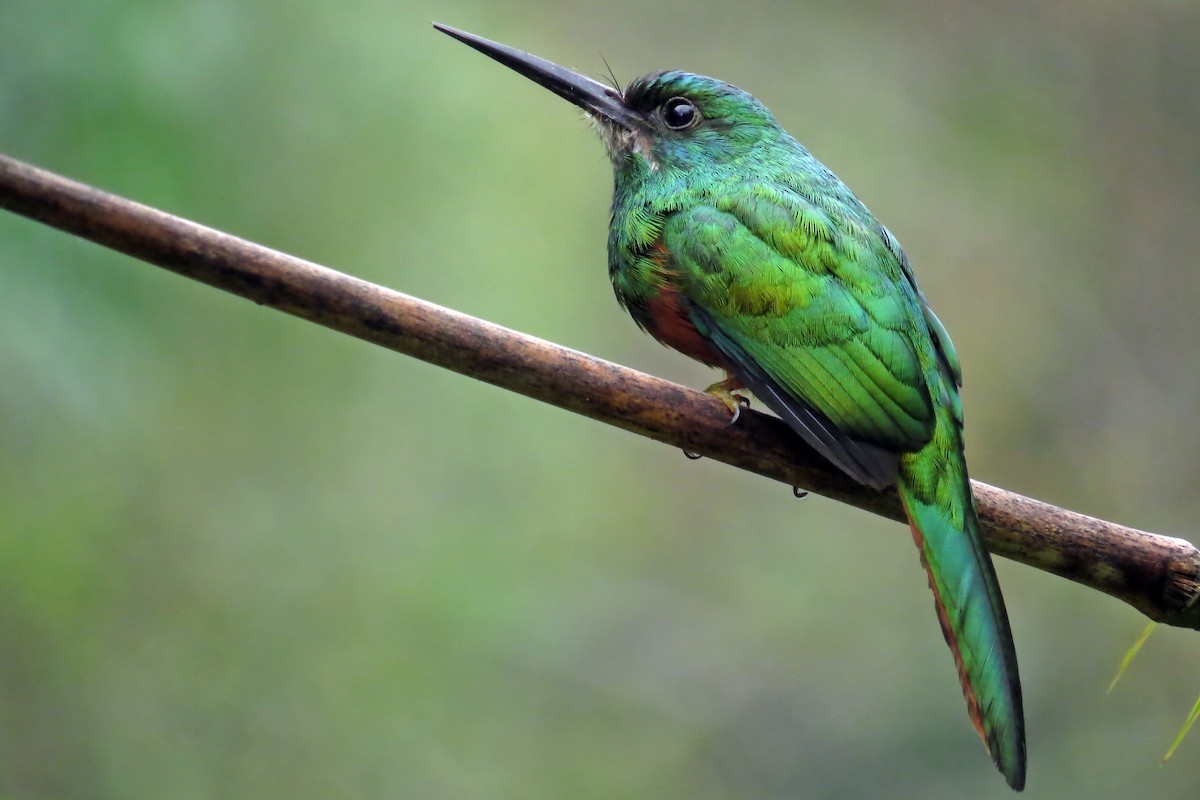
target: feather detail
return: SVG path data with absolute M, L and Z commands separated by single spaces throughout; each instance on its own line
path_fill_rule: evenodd
M 942 410 L 949 441 L 939 435 L 922 451 L 903 455 L 900 462 L 899 493 L 930 584 L 941 629 L 954 658 L 971 720 L 995 763 L 1014 790 L 1022 790 L 1025 781 L 1026 753 L 1022 699 L 1015 650 L 1005 607 L 991 559 L 983 544 L 958 443 L 957 430 L 950 427 L 950 409 Z M 949 444 L 949 453 L 940 449 Z

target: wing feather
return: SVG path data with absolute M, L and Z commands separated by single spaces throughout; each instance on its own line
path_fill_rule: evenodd
M 803 237 L 808 249 L 795 245 L 796 238 L 765 234 L 750 220 L 711 206 L 698 206 L 669 215 L 661 231 L 678 289 L 688 302 L 690 318 L 700 333 L 734 366 L 736 375 L 766 404 L 832 462 L 859 482 L 878 487 L 894 484 L 899 453 L 917 450 L 932 436 L 934 413 L 913 336 L 924 333 L 922 304 L 883 242 L 880 264 L 867 269 L 860 265 L 872 252 L 852 252 L 836 260 L 820 250 L 838 245 L 828 237 Z M 762 200 L 752 208 L 773 224 L 796 215 L 768 214 Z M 768 242 L 781 241 L 790 243 L 786 256 Z M 835 272 L 828 268 L 831 263 L 848 264 Z

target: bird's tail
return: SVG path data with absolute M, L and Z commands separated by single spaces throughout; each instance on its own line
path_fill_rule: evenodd
M 1015 650 L 1001 592 L 989 554 L 984 548 L 965 466 L 959 430 L 949 419 L 940 420 L 934 438 L 922 450 L 902 456 L 898 488 L 929 580 L 942 630 L 954 657 L 971 719 L 994 761 L 1013 789 L 1020 791 L 1025 783 L 1026 753 L 1022 699 Z

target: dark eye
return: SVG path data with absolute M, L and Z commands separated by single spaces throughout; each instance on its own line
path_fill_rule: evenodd
M 674 130 L 682 130 L 692 127 L 700 121 L 700 112 L 691 101 L 682 97 L 676 97 L 668 100 L 661 106 L 661 116 L 667 127 Z

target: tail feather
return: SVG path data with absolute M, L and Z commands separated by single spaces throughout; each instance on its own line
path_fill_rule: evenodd
M 996 764 L 1014 790 L 1024 789 L 1026 754 L 1022 700 L 1015 650 L 1005 608 L 991 559 L 983 544 L 957 435 L 949 451 L 938 454 L 938 436 L 923 450 L 903 456 L 898 487 L 934 596 L 936 609 L 945 639 L 954 656 L 971 720 Z M 958 470 L 952 466 L 956 454 Z

